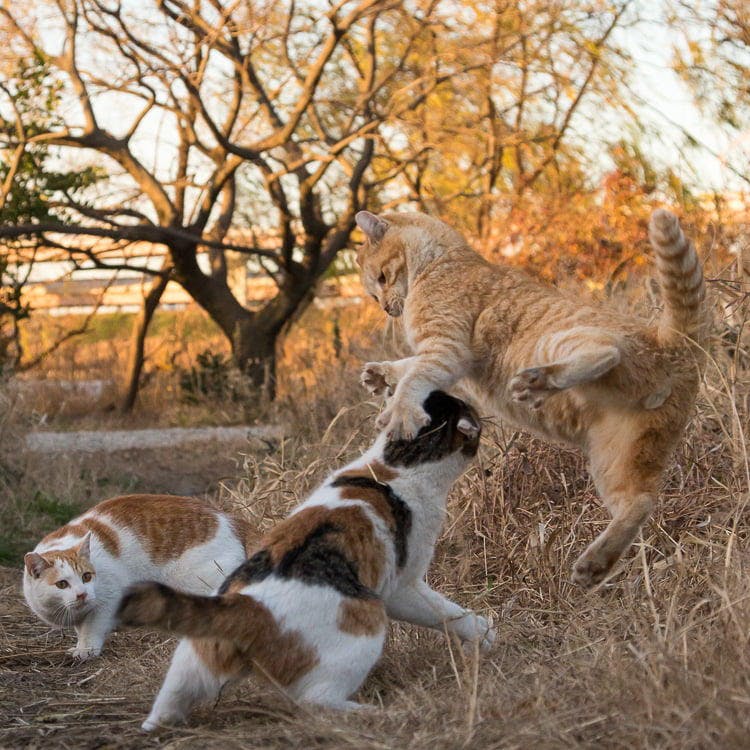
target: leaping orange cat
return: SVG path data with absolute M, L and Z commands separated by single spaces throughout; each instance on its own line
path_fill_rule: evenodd
M 381 217 L 363 210 L 356 218 L 367 239 L 357 253 L 365 287 L 391 317 L 403 316 L 406 340 L 414 355 L 394 362 L 367 363 L 361 381 L 373 394 L 394 393 L 380 419 L 393 437 L 412 437 L 429 420 L 421 405 L 433 389 L 449 389 L 460 379 L 477 400 L 504 419 L 545 437 L 580 447 L 586 453 L 594 482 L 613 518 L 608 526 L 575 563 L 572 580 L 588 588 L 604 580 L 652 511 L 665 466 L 689 418 L 700 380 L 705 332 L 703 271 L 693 245 L 684 236 L 675 215 L 658 209 L 651 218 L 650 231 L 665 308 L 656 327 L 537 282 L 520 270 L 491 264 L 469 247 L 461 234 L 437 219 L 418 213 L 387 214 Z

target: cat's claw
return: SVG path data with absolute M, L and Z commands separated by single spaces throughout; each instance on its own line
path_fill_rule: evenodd
M 377 421 L 377 426 L 381 429 L 387 428 L 388 438 L 392 440 L 412 440 L 418 433 L 420 429 L 430 423 L 430 417 L 421 406 L 407 406 L 402 408 L 398 405 L 394 405 L 383 411 Z
M 388 376 L 390 372 L 390 367 L 388 362 L 370 362 L 365 364 L 360 377 L 361 384 L 373 395 L 377 396 L 383 394 L 389 397 L 392 395 L 395 389 L 395 383 L 391 382 Z
M 518 371 L 510 381 L 509 388 L 512 399 L 518 402 L 527 402 L 532 409 L 538 409 L 550 395 L 558 390 L 550 381 L 546 367 L 532 367 Z

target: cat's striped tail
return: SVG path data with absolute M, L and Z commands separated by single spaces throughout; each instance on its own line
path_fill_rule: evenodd
M 652 213 L 649 225 L 649 237 L 656 256 L 657 274 L 664 301 L 664 308 L 659 325 L 659 338 L 666 343 L 676 342 L 688 336 L 700 344 L 704 338 L 707 319 L 704 303 L 705 289 L 702 267 L 692 242 L 686 238 L 675 215 L 665 209 L 658 209 Z
M 244 641 L 251 639 L 255 628 L 269 626 L 269 619 L 274 620 L 266 607 L 249 596 L 238 594 L 226 594 L 218 596 L 200 596 L 177 591 L 163 584 L 152 582 L 135 584 L 127 590 L 121 602 L 118 612 L 120 624 L 131 626 L 150 626 L 183 636 L 198 638 L 215 638 Z

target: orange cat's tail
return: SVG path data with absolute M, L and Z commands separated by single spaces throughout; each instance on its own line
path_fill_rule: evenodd
M 704 307 L 705 289 L 702 267 L 692 242 L 686 238 L 675 215 L 663 208 L 653 212 L 649 225 L 649 236 L 656 255 L 658 277 L 664 300 L 664 309 L 659 326 L 659 338 L 666 343 L 674 342 L 687 336 L 700 343 L 705 335 L 706 316 Z
M 267 621 L 271 616 L 267 609 L 251 597 L 239 594 L 226 594 L 218 596 L 200 596 L 177 591 L 165 585 L 153 582 L 136 584 L 127 590 L 119 607 L 118 617 L 121 624 L 132 626 L 151 626 L 179 635 L 197 638 L 215 638 L 233 640 L 246 640 L 254 627 L 268 626 Z

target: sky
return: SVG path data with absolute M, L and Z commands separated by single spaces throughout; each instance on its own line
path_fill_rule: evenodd
M 652 133 L 648 148 L 657 159 L 674 170 L 688 183 L 698 190 L 735 191 L 746 190 L 748 186 L 725 166 L 730 159 L 736 167 L 743 144 L 747 147 L 748 133 L 729 133 L 699 111 L 689 88 L 672 69 L 675 46 L 684 47 L 684 40 L 679 29 L 666 26 L 659 18 L 664 9 L 675 4 L 667 0 L 653 3 L 641 0 L 636 7 L 644 20 L 636 28 L 627 30 L 624 40 L 635 61 L 632 79 L 634 92 L 642 100 L 639 109 L 642 119 Z M 684 130 L 702 145 L 684 150 L 686 140 Z

